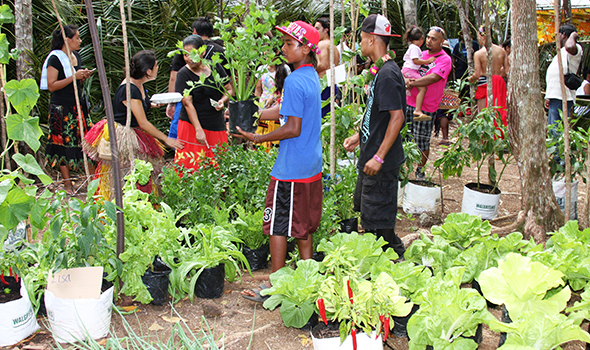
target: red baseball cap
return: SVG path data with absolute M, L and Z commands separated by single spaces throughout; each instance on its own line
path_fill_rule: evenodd
M 301 21 L 290 22 L 289 27 L 279 26 L 274 27 L 282 33 L 290 36 L 299 42 L 303 44 L 308 46 L 314 53 L 319 54 L 320 50 L 318 48 L 319 41 L 320 37 L 319 32 L 311 25 L 305 22 Z

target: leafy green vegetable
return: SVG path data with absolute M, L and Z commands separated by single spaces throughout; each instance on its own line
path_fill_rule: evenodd
M 407 249 L 404 255 L 405 259 L 414 263 L 426 266 L 432 267 L 435 273 L 440 270 L 444 271 L 451 267 L 456 257 L 460 254 L 462 250 L 449 244 L 443 237 L 436 235 L 431 239 L 425 234 L 421 232 L 421 239 L 413 242 Z
M 502 323 L 494 318 L 490 318 L 489 325 L 491 329 L 497 332 L 504 332 L 508 333 L 507 339 L 503 346 L 499 348 L 504 350 L 515 349 L 529 349 L 548 350 L 557 348 L 561 344 L 574 340 L 578 340 L 590 342 L 590 335 L 581 329 L 577 320 L 573 317 L 568 317 L 559 313 L 549 313 L 539 310 L 527 310 L 521 314 L 519 318 L 510 323 Z
M 509 253 L 505 259 L 498 262 L 498 267 L 494 267 L 484 271 L 480 274 L 479 281 L 484 297 L 495 304 L 504 304 L 513 319 L 519 319 L 524 312 L 542 312 L 548 314 L 558 313 L 565 308 L 570 296 L 570 288 L 566 287 L 551 296 L 547 296 L 547 291 L 564 285 L 563 273 L 515 253 Z
M 522 239 L 522 233 L 515 232 L 500 238 L 496 235 L 486 237 L 481 239 L 479 244 L 475 244 L 464 251 L 453 261 L 453 266 L 465 266 L 466 270 L 463 276 L 463 283 L 469 283 L 475 279 L 477 280 L 481 272 L 489 268 L 498 266 L 498 260 L 503 259 L 509 253 L 516 252 L 528 243 Z
M 410 318 L 407 325 L 408 335 L 410 339 L 409 346 L 410 350 L 424 349 L 429 345 L 437 349 L 477 349 L 477 343 L 471 339 L 464 338 L 474 336 L 479 324 L 492 317 L 487 310 L 486 300 L 476 291 L 470 288 L 459 288 L 464 271 L 463 267 L 448 269 L 445 274 L 440 273 L 431 280 L 419 299 L 420 307 L 416 313 Z
M 321 242 L 318 246 L 318 251 L 326 252 L 321 271 L 325 273 L 332 273 L 339 278 L 343 275 L 354 276 L 365 278 L 369 276 L 372 266 L 381 259 L 390 260 L 394 260 L 399 258 L 393 249 L 389 248 L 384 252 L 382 248 L 386 243 L 382 236 L 378 239 L 372 234 L 359 235 L 358 233 L 354 232 L 350 234 L 344 233 L 339 233 Z
M 460 248 L 464 249 L 470 246 L 477 240 L 491 234 L 491 224 L 487 221 L 482 221 L 481 217 L 467 214 L 468 213 L 450 213 L 441 226 L 433 226 L 430 232 L 434 235 L 438 235 L 445 239 L 450 244 L 456 244 Z
M 540 251 L 530 252 L 529 255 L 532 259 L 554 268 L 564 273 L 566 280 L 573 290 L 581 290 L 590 280 L 590 228 L 580 231 L 578 227 L 577 221 L 569 221 L 556 232 L 551 234 L 551 238 L 546 242 L 546 251 Z
M 300 328 L 304 326 L 309 320 L 316 309 L 315 304 L 317 297 L 318 289 L 325 276 L 319 274 L 319 263 L 312 259 L 302 260 L 297 262 L 297 267 L 294 271 L 291 267 L 284 267 L 275 272 L 270 275 L 270 280 L 272 287 L 261 292 L 262 295 L 270 295 L 271 297 L 264 302 L 263 306 L 268 309 L 273 310 L 280 305 L 280 312 L 285 326 Z

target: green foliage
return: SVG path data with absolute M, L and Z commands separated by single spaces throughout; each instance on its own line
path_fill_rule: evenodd
M 263 306 L 268 309 L 273 310 L 280 305 L 281 318 L 286 326 L 300 328 L 306 324 L 313 314 L 316 309 L 314 303 L 318 296 L 318 291 L 325 276 L 319 273 L 319 263 L 312 259 L 298 261 L 296 270 L 288 266 L 282 268 L 270 275 L 270 280 L 272 287 L 261 292 L 262 295 L 270 295 L 270 298 L 265 301 Z
M 425 349 L 429 345 L 437 349 L 477 349 L 477 343 L 471 339 L 465 339 L 474 335 L 479 324 L 493 316 L 488 313 L 485 299 L 476 291 L 470 288 L 460 288 L 464 268 L 453 268 L 436 276 L 431 280 L 426 289 L 421 295 L 420 306 L 419 310 L 408 321 L 409 350 Z
M 263 216 L 263 210 L 259 210 L 255 212 L 247 213 L 241 205 L 237 205 L 234 210 L 238 216 L 232 223 L 235 228 L 237 237 L 243 242 L 245 246 L 251 249 L 257 249 L 264 245 L 269 243 L 269 236 L 263 234 L 262 224 Z
M 382 236 L 378 239 L 372 234 L 367 233 L 363 235 L 354 232 L 350 234 L 344 233 L 339 233 L 320 243 L 317 250 L 325 252 L 325 257 L 322 263 L 322 272 L 333 274 L 338 278 L 343 278 L 340 276 L 357 276 L 360 278 L 367 278 L 370 274 L 372 266 L 388 260 L 394 260 L 399 257 L 391 247 L 384 252 L 382 248 L 386 243 Z
M 495 331 L 509 333 L 506 342 L 501 348 L 509 349 L 517 346 L 533 347 L 537 349 L 552 349 L 567 341 L 575 340 L 590 341 L 590 335 L 579 327 L 583 317 L 575 313 L 566 316 L 561 313 L 565 308 L 571 295 L 569 287 L 560 288 L 564 285 L 562 273 L 530 259 L 517 254 L 508 254 L 505 260 L 500 261 L 498 268 L 491 268 L 481 273 L 480 278 L 481 289 L 487 299 L 495 303 L 504 304 L 513 322 L 506 324 L 492 317 L 488 321 L 490 328 Z M 571 311 L 577 311 L 574 307 Z
M 237 101 L 247 100 L 254 95 L 254 91 L 259 75 L 258 67 L 266 65 L 274 64 L 276 51 L 279 46 L 277 37 L 268 37 L 266 33 L 272 30 L 275 25 L 275 11 L 271 8 L 258 7 L 252 4 L 243 17 L 241 13 L 234 13 L 235 18 L 230 19 L 226 18 L 215 23 L 215 29 L 219 30 L 220 36 L 225 45 L 225 57 L 227 61 L 226 69 L 231 79 L 235 92 L 235 96 L 229 96 L 232 100 Z M 242 16 L 244 22 L 240 25 L 236 22 Z
M 441 226 L 434 226 L 430 229 L 433 235 L 438 235 L 445 239 L 450 244 L 458 245 L 459 248 L 464 249 L 471 245 L 475 241 L 483 237 L 491 234 L 491 224 L 487 221 L 482 221 L 481 217 L 477 216 L 473 216 L 466 213 L 450 213 Z
M 342 220 L 352 218 L 356 215 L 353 210 L 353 196 L 355 191 L 357 179 L 358 176 L 356 166 L 352 163 L 350 163 L 343 167 L 339 167 L 340 173 L 333 178 L 328 179 L 324 183 L 327 188 L 327 190 L 324 195 L 324 203 L 330 206 L 334 206 L 338 217 Z
M 546 250 L 542 251 L 533 251 L 528 254 L 530 258 L 553 268 L 563 273 L 569 285 L 576 291 L 585 287 L 590 280 L 590 228 L 580 231 L 576 221 L 569 221 L 562 227 L 557 232 L 551 233 L 551 237 L 546 244 Z
M 473 120 L 468 123 L 462 123 L 460 119 L 457 119 L 459 126 L 454 132 L 453 137 L 457 137 L 457 141 L 450 145 L 440 158 L 434 162 L 434 166 L 440 168 L 445 179 L 452 175 L 460 177 L 464 166 L 470 167 L 474 162 L 477 169 L 477 185 L 481 184 L 481 168 L 489 157 L 496 157 L 504 164 L 499 175 L 492 169 L 490 169 L 489 177 L 496 180 L 492 191 L 493 193 L 512 157 L 511 153 L 504 153 L 511 148 L 508 141 L 508 137 L 502 138 L 502 136 L 506 131 L 495 108 L 498 107 L 487 107 L 476 116 Z M 494 125 L 494 120 L 497 121 L 498 129 Z M 464 145 L 464 141 L 467 141 L 467 145 Z
M 153 299 L 140 278 L 152 264 L 158 254 L 169 265 L 180 245 L 179 241 L 180 231 L 175 224 L 183 213 L 176 217 L 171 208 L 165 203 L 160 203 L 160 209 L 156 210 L 148 199 L 149 195 L 135 188 L 138 175 L 134 172 L 126 177 L 123 198 L 125 225 L 125 250 L 119 257 L 124 263 L 120 278 L 125 281 L 121 293 L 134 297 L 137 301 L 146 304 Z M 115 246 L 117 237 L 116 219 L 114 215 L 107 218 L 105 229 L 105 234 L 108 244 Z
M 587 147 L 590 137 L 588 130 L 578 127 L 572 127 L 569 129 L 570 157 L 571 170 L 570 177 L 573 182 L 578 174 L 586 184 L 586 171 Z M 547 154 L 549 158 L 549 166 L 552 177 L 558 175 L 565 176 L 565 136 L 563 124 L 560 120 L 557 124 L 550 126 L 547 135 Z
M 163 197 L 177 215 L 188 208 L 188 213 L 183 220 L 185 224 L 192 226 L 202 223 L 215 223 L 213 213 L 223 205 L 227 208 L 237 205 L 241 206 L 247 213 L 256 212 L 263 209 L 267 192 L 270 171 L 276 155 L 274 150 L 267 154 L 263 149 L 253 150 L 245 150 L 239 145 L 225 147 L 216 159 L 217 164 L 203 164 L 199 170 L 193 171 L 176 168 L 164 168 L 162 186 Z M 215 210 L 207 210 L 207 205 Z
M 432 267 L 435 273 L 440 270 L 445 271 L 451 267 L 455 259 L 462 251 L 462 250 L 453 245 L 449 244 L 445 239 L 440 236 L 436 235 L 431 239 L 423 233 L 421 233 L 421 239 L 413 242 L 407 249 L 404 256 L 407 261 L 426 266 Z
M 250 271 L 246 258 L 237 247 L 235 243 L 243 243 L 229 231 L 221 226 L 201 224 L 195 228 L 189 229 L 181 229 L 181 233 L 186 245 L 179 247 L 163 256 L 163 260 L 173 268 L 170 278 L 171 286 L 170 290 L 176 300 L 183 298 L 188 294 L 189 299 L 193 301 L 195 286 L 198 278 L 204 269 L 215 267 L 223 263 L 225 267 L 225 276 L 228 281 L 233 282 L 237 276 L 242 276 L 238 263 L 243 264 Z M 195 243 L 190 243 L 194 239 Z

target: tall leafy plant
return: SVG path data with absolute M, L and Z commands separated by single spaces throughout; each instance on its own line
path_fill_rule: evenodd
M 274 63 L 278 46 L 278 40 L 274 37 L 267 36 L 268 32 L 274 29 L 276 12 L 271 8 L 265 8 L 251 5 L 249 9 L 244 9 L 245 14 L 237 12 L 232 19 L 219 20 L 215 26 L 225 44 L 225 56 L 228 62 L 226 68 L 233 84 L 235 95 L 229 97 L 236 102 L 250 99 L 254 94 L 255 87 L 260 74 L 259 67 Z M 243 14 L 243 23 L 238 22 Z

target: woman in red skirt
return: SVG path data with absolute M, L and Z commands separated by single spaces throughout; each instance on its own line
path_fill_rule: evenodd
M 201 162 L 209 163 L 215 156 L 216 147 L 226 144 L 228 140 L 223 110 L 229 99 L 223 92 L 224 88 L 230 96 L 233 92 L 233 87 L 229 82 L 224 86 L 214 78 L 212 70 L 213 68 L 222 80 L 227 79 L 227 73 L 221 64 L 213 64 L 205 59 L 194 63 L 186 53 L 184 57 L 186 65 L 178 71 L 174 91 L 182 93 L 186 90 L 190 90 L 189 96 L 183 98 L 178 127 L 178 140 L 185 143 L 185 148 L 176 151 L 175 162 L 189 169 L 198 169 Z M 200 36 L 192 35 L 183 40 L 183 47 L 186 52 L 190 52 L 194 49 L 198 50 L 204 43 Z M 192 84 L 200 81 L 196 86 Z

